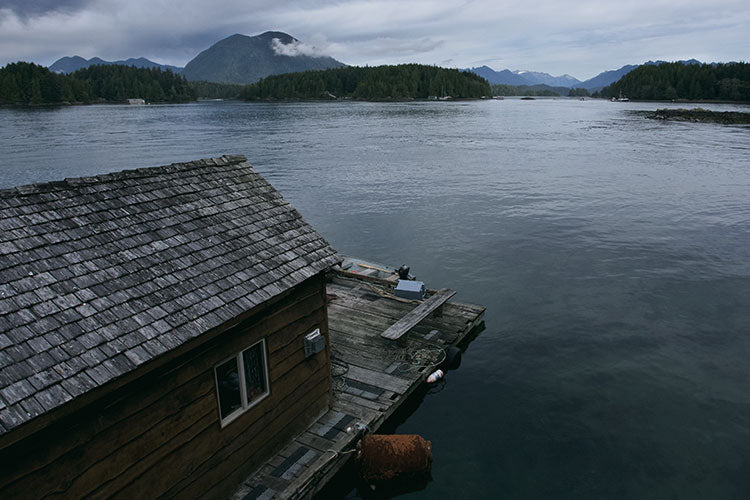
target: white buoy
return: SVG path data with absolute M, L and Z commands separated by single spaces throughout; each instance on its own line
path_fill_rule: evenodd
M 439 369 L 438 369 L 427 377 L 426 382 L 430 384 L 436 382 L 442 378 L 443 378 L 444 374 L 443 370 Z

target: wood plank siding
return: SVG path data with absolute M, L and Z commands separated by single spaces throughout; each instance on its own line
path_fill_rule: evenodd
M 5 498 L 74 498 L 89 496 L 94 498 L 227 497 L 246 476 L 276 453 L 283 444 L 302 432 L 328 408 L 331 388 L 325 284 L 324 274 L 319 273 L 302 282 L 274 303 L 234 326 L 232 321 L 225 323 L 221 332 L 202 343 L 197 339 L 182 346 L 179 356 L 170 359 L 134 381 L 102 395 L 97 400 L 3 450 L 0 471 L 0 490 Z M 261 340 L 266 339 L 270 395 L 222 428 L 218 410 L 214 365 Z M 303 336 L 318 327 L 326 339 L 327 350 L 305 359 Z

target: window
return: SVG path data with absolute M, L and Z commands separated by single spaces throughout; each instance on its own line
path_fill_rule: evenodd
M 264 339 L 249 348 L 218 364 L 214 367 L 216 382 L 220 417 L 222 426 L 227 424 L 257 403 L 269 394 L 267 365 Z

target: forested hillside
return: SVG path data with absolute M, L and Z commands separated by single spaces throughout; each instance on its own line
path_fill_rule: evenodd
M 70 77 L 84 82 L 88 85 L 90 96 L 95 99 L 102 99 L 115 102 L 124 101 L 130 98 L 141 98 L 148 102 L 184 102 L 196 99 L 195 92 L 184 77 L 175 74 L 168 70 L 163 71 L 159 68 L 138 68 L 130 66 L 110 65 L 100 65 L 81 69 L 73 73 Z
M 629 72 L 618 81 L 601 90 L 602 97 L 616 97 L 621 94 L 632 99 L 655 100 L 671 100 L 675 99 L 704 100 L 750 101 L 750 63 L 704 64 L 686 64 L 678 63 L 664 63 L 657 65 L 643 65 Z
M 183 102 L 195 99 L 196 94 L 184 78 L 167 70 L 140 68 L 113 65 L 103 66 L 94 66 L 77 71 L 70 75 L 57 74 L 44 67 L 32 63 L 18 62 L 6 66 L 0 69 L 0 104 L 34 105 L 68 103 L 113 102 L 123 102 L 130 98 L 141 98 L 149 102 Z
M 38 105 L 50 103 L 71 102 L 84 102 L 89 100 L 90 96 L 86 83 L 68 76 L 54 73 L 44 67 L 32 63 L 18 62 L 7 65 L 0 69 L 0 104 L 17 104 Z
M 523 85 L 493 84 L 491 87 L 493 96 L 555 96 L 568 95 L 569 89 L 564 87 L 552 87 L 543 84 L 535 85 Z
M 281 99 L 315 99 L 348 98 L 368 100 L 407 99 L 426 99 L 430 96 L 450 96 L 456 98 L 478 98 L 491 95 L 491 90 L 487 81 L 472 73 L 432 66 L 412 64 L 393 66 L 363 67 L 349 67 L 269 76 L 254 84 L 249 85 L 243 90 L 241 97 L 250 100 Z

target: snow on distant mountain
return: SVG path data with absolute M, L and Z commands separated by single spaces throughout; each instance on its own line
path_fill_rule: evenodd
M 567 87 L 572 88 L 580 85 L 581 81 L 570 75 L 566 74 L 559 76 L 553 76 L 547 73 L 524 70 L 516 70 L 511 72 L 527 80 L 529 85 L 543 84 L 555 87 Z
M 484 66 L 461 70 L 464 71 L 470 71 L 486 79 L 491 84 L 501 84 L 518 86 L 521 85 L 528 85 L 528 82 L 522 77 L 513 73 L 507 69 L 499 72 L 492 69 L 485 65 Z

